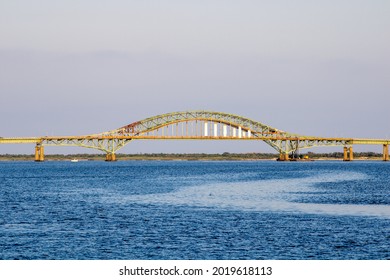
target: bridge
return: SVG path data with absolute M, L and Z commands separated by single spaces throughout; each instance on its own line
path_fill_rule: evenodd
M 126 125 L 116 129 L 96 134 L 76 136 L 56 136 L 0 138 L 0 144 L 10 144 L 31 143 L 35 144 L 35 161 L 44 161 L 44 146 L 76 146 L 100 150 L 106 153 L 106 161 L 116 161 L 116 152 L 132 141 L 139 139 L 162 140 L 240 140 L 244 141 L 261 140 L 275 149 L 279 154 L 279 160 L 285 161 L 290 159 L 301 149 L 323 146 L 342 146 L 344 153 L 344 161 L 353 161 L 353 145 L 359 144 L 370 145 L 383 145 L 383 160 L 388 161 L 390 139 L 331 138 L 327 137 L 306 136 L 283 131 L 241 116 L 221 112 L 199 111 L 183 111 L 154 116 L 149 118 Z

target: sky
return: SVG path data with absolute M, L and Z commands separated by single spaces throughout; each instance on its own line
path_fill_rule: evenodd
M 175 111 L 196 110 L 218 111 L 240 115 L 289 132 L 327 137 L 390 138 L 389 111 L 390 87 L 390 0 L 334 0 L 320 1 L 298 0 L 294 1 L 280 0 L 200 0 L 194 1 L 172 0 L 159 1 L 139 0 L 72 0 L 10 1 L 0 0 L 0 137 L 55 135 L 82 135 L 110 130 L 151 116 Z M 128 153 L 169 152 L 177 153 L 266 152 L 274 151 L 264 143 L 243 141 L 195 141 L 190 144 L 177 141 L 139 141 L 128 144 L 121 152 Z M 0 145 L 0 153 L 33 153 L 34 145 Z M 46 153 L 95 152 L 79 148 L 47 147 Z M 382 147 L 364 146 L 356 149 L 380 151 Z M 341 148 L 311 149 L 311 151 L 341 151 Z

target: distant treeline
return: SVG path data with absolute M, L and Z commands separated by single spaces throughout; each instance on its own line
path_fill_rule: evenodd
M 134 154 L 125 154 L 119 153 L 116 155 L 117 159 L 128 160 L 257 160 L 274 159 L 278 158 L 278 154 L 274 153 L 233 153 L 225 152 L 220 154 L 196 153 L 187 154 L 185 153 L 156 153 Z M 74 158 L 88 160 L 105 160 L 105 154 L 47 154 L 45 156 L 45 160 L 69 160 Z M 307 153 L 300 153 L 299 157 L 307 156 L 312 159 L 343 159 L 343 152 L 323 153 L 317 153 L 309 152 Z M 0 160 L 33 160 L 35 155 L 28 154 L 5 154 L 0 156 Z M 382 153 L 367 152 L 354 152 L 354 158 L 382 158 Z

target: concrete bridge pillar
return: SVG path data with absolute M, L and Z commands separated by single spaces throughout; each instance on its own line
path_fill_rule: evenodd
M 38 162 L 43 162 L 44 160 L 44 147 L 41 145 L 36 145 L 35 150 L 35 161 Z
M 280 153 L 279 157 L 279 161 L 289 161 L 289 154 L 288 153 L 284 154 L 285 153 Z
M 115 153 L 108 153 L 107 152 L 105 161 L 116 161 L 116 157 Z
M 344 151 L 343 158 L 344 161 L 353 161 L 354 157 L 353 159 L 353 150 L 352 145 L 351 147 L 347 148 L 349 147 L 344 147 Z
M 389 161 L 389 149 L 388 144 L 384 144 L 383 147 L 383 160 L 385 161 Z
M 40 148 L 41 147 L 37 146 L 35 148 L 35 161 L 39 161 L 39 154 Z
M 348 148 L 346 147 L 344 147 L 343 160 L 344 161 L 348 161 Z

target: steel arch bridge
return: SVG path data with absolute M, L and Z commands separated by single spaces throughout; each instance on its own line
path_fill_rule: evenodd
M 107 161 L 116 160 L 116 152 L 133 140 L 142 139 L 165 140 L 262 140 L 275 149 L 280 155 L 279 160 L 288 160 L 290 155 L 295 153 L 300 149 L 322 146 L 344 146 L 344 160 L 353 160 L 352 145 L 357 144 L 370 144 L 383 145 L 384 154 L 383 159 L 388 161 L 388 147 L 390 140 L 378 139 L 334 138 L 307 136 L 286 132 L 244 117 L 227 113 L 207 111 L 184 111 L 164 114 L 155 116 L 123 126 L 117 129 L 95 134 L 76 136 L 52 136 L 16 138 L 0 138 L 0 143 L 35 143 L 35 161 L 44 161 L 44 146 L 75 146 L 96 149 L 105 152 Z

